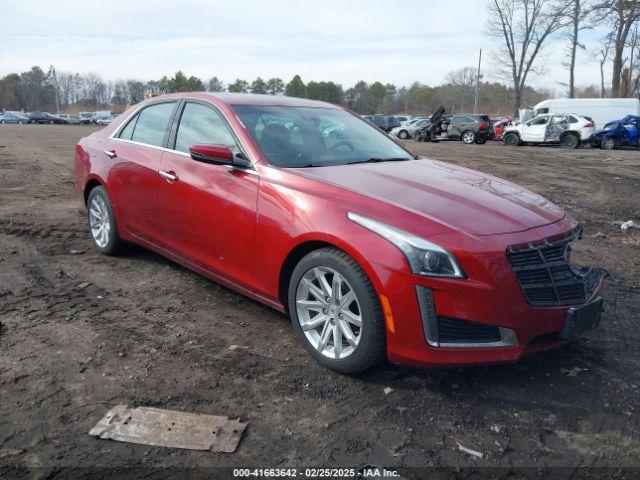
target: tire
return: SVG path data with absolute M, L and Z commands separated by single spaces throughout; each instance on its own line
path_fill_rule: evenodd
M 564 148 L 570 149 L 574 149 L 578 148 L 580 144 L 580 140 L 578 136 L 574 134 L 565 134 L 561 139 L 561 146 Z
M 470 145 L 475 143 L 476 141 L 476 133 L 470 130 L 466 130 L 468 131 L 463 132 L 461 136 L 461 139 L 463 143 Z
M 617 145 L 617 143 L 616 139 L 608 137 L 606 137 L 602 139 L 601 144 L 601 148 L 606 150 L 610 150 L 614 149 Z
M 52 125 L 54 124 L 54 121 L 52 120 L 51 119 L 48 123 Z
M 398 137 L 401 139 L 408 139 L 409 137 L 409 135 L 407 131 L 406 130 L 402 130 L 398 133 Z
M 475 142 L 477 144 L 482 145 L 486 143 L 487 142 L 486 138 L 477 138 Z
M 4 119 L 2 120 L 0 120 L 0 124 L 5 124 L 6 122 Z
M 18 124 L 22 125 L 24 123 L 21 119 L 20 121 L 19 119 Z
M 504 145 L 509 146 L 519 146 L 520 144 L 520 140 L 519 136 L 515 133 L 507 133 L 504 137 L 503 141 Z
M 361 372 L 384 360 L 386 356 L 386 329 L 378 297 L 369 279 L 357 262 L 343 251 L 333 248 L 325 248 L 308 253 L 294 269 L 289 283 L 288 298 L 289 311 L 293 327 L 299 339 L 315 360 L 326 367 L 340 373 L 351 374 Z M 328 289 L 334 283 L 336 273 L 341 280 L 340 298 L 345 299 L 354 293 L 354 299 L 347 305 L 340 306 Z M 302 324 L 319 318 L 315 327 L 303 329 Z M 318 305 L 317 309 L 301 306 L 301 302 L 311 302 Z M 340 336 L 340 354 L 336 355 L 336 335 Z M 317 273 L 326 281 L 327 287 L 322 287 Z M 350 318 L 359 318 L 360 326 L 351 322 Z M 321 343 L 325 330 L 326 332 L 324 348 Z M 356 346 L 347 339 L 350 334 Z M 324 301 L 319 299 L 326 294 Z
M 110 199 L 104 187 L 97 186 L 90 191 L 87 201 L 87 216 L 89 229 L 95 248 L 102 253 L 106 255 L 116 255 L 123 251 L 125 244 L 119 235 Z M 99 232 L 98 226 L 105 223 L 106 221 L 108 225 Z

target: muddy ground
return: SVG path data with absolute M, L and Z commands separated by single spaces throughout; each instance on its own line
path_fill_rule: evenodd
M 155 254 L 138 248 L 118 259 L 102 256 L 92 250 L 84 214 L 73 190 L 72 158 L 76 140 L 92 131 L 91 127 L 0 125 L 0 476 L 62 478 L 70 473 L 109 476 L 125 467 L 150 467 L 150 478 L 172 474 L 157 467 L 278 467 L 383 465 L 397 467 L 449 467 L 486 473 L 485 467 L 502 467 L 491 471 L 505 478 L 514 466 L 536 476 L 553 472 L 572 479 L 590 467 L 640 467 L 640 319 L 640 228 L 621 231 L 620 222 L 631 219 L 640 224 L 640 153 L 636 151 L 565 150 L 545 147 L 508 148 L 498 144 L 468 146 L 455 142 L 432 144 L 408 143 L 415 152 L 496 174 L 527 186 L 557 202 L 585 224 L 585 237 L 576 250 L 581 262 L 606 267 L 617 279 L 617 310 L 609 300 L 601 328 L 572 345 L 510 365 L 432 372 L 415 371 L 384 365 L 357 377 L 340 376 L 318 366 L 296 341 L 287 317 L 215 284 Z M 120 403 L 243 417 L 250 423 L 237 451 L 232 454 L 167 449 L 100 440 L 86 434 L 111 406 Z M 425 478 L 430 470 L 404 469 L 408 478 Z M 459 450 L 459 444 L 482 453 L 482 459 Z

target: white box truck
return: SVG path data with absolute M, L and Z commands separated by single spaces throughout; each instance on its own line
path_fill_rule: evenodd
M 637 98 L 580 98 L 576 99 L 564 98 L 559 99 L 551 99 L 542 101 L 533 107 L 534 116 L 542 114 L 572 113 L 586 116 L 592 119 L 595 125 L 596 129 L 602 128 L 605 123 L 622 118 L 628 115 L 640 115 L 640 100 Z

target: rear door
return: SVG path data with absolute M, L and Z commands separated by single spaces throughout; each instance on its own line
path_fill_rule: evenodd
M 198 144 L 226 145 L 237 155 L 247 156 L 241 150 L 234 134 L 219 110 L 207 102 L 186 100 L 180 108 L 170 143 L 170 151 L 164 151 L 161 170 L 174 177 L 163 181 L 160 197 L 160 215 L 168 244 L 194 265 L 232 280 L 249 288 L 252 283 L 253 258 L 259 178 L 255 170 L 234 168 L 230 166 L 204 163 L 192 159 L 189 154 L 189 146 Z
M 454 139 L 459 139 L 464 131 L 468 129 L 474 130 L 470 125 L 475 123 L 474 120 L 465 115 L 453 115 L 447 131 L 449 138 Z
M 118 215 L 118 219 L 131 234 L 148 241 L 159 244 L 163 242 L 158 209 L 158 195 L 164 181 L 159 174 L 162 149 L 168 137 L 171 120 L 178 101 L 156 103 L 146 106 L 132 117 L 114 136 L 105 143 L 105 151 L 100 153 L 106 156 L 105 163 L 110 165 L 108 179 L 109 192 Z

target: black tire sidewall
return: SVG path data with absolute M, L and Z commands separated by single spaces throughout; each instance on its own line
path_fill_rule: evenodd
M 117 226 L 110 199 L 105 189 L 101 186 L 97 186 L 90 191 L 87 200 L 87 222 L 92 242 L 95 248 L 102 253 L 106 255 L 115 255 L 120 251 L 122 242 L 120 240 Z M 90 221 L 90 207 L 92 199 L 97 196 L 101 196 L 104 201 L 108 212 L 110 224 L 109 239 L 107 245 L 103 247 L 98 246 L 91 232 Z
M 509 133 L 505 136 L 504 140 L 504 144 L 508 146 L 517 146 L 519 143 L 519 139 L 516 134 L 510 133 Z M 515 141 L 513 143 L 509 142 L 509 139 L 515 139 Z
M 565 135 L 561 140 L 561 143 L 562 147 L 569 149 L 574 149 L 578 147 L 579 145 L 579 140 L 576 135 L 571 134 L 567 134 L 569 135 Z M 568 140 L 571 143 L 567 143 Z
M 347 374 L 357 373 L 367 369 L 382 360 L 381 350 L 385 352 L 385 333 L 386 329 L 378 300 L 370 281 L 362 269 L 358 267 L 359 272 L 349 260 L 355 263 L 350 257 L 343 258 L 347 255 L 336 249 L 323 249 L 311 252 L 300 261 L 294 270 L 289 283 L 288 298 L 289 313 L 294 331 L 308 352 L 321 364 L 337 372 Z M 330 267 L 340 273 L 352 287 L 356 295 L 360 307 L 363 324 L 360 342 L 356 350 L 349 357 L 337 360 L 326 357 L 316 350 L 308 341 L 301 327 L 297 316 L 296 305 L 296 291 L 300 280 L 307 271 L 318 266 Z

